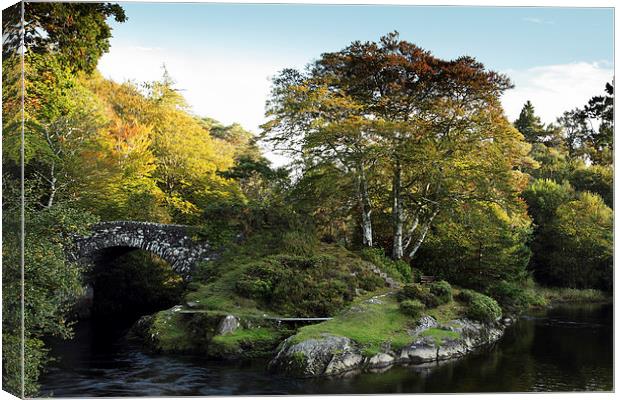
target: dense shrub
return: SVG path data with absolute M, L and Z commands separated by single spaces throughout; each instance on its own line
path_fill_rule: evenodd
M 432 308 L 436 307 L 441 304 L 440 299 L 432 293 L 429 288 L 424 286 L 420 284 L 407 284 L 398 292 L 397 297 L 399 301 L 414 300 L 418 300 L 424 304 L 428 308 Z
M 399 304 L 399 308 L 402 313 L 406 315 L 415 319 L 420 318 L 425 308 L 424 304 L 417 300 L 404 300 Z
M 346 250 L 337 250 L 338 246 L 322 245 L 332 253 L 306 257 L 298 255 L 281 254 L 264 257 L 243 267 L 244 271 L 237 279 L 234 289 L 237 294 L 255 300 L 265 307 L 283 315 L 302 316 L 330 316 L 348 304 L 356 294 L 358 288 L 371 291 L 385 285 L 383 279 L 368 270 L 358 258 L 349 258 Z
M 392 261 L 396 269 L 399 273 L 401 276 L 401 280 L 406 283 L 413 282 L 415 277 L 413 275 L 413 271 L 409 263 L 406 262 L 402 260 L 397 260 L 395 261 L 389 260 Z
M 570 178 L 569 176 L 570 184 L 578 191 L 586 191 L 599 194 L 609 208 L 613 208 L 613 169 L 611 166 L 595 165 L 590 165 L 592 166 L 578 168 L 572 171 Z
M 446 281 L 442 280 L 440 281 L 431 283 L 429 286 L 430 292 L 436 296 L 443 304 L 448 303 L 452 300 L 452 286 Z
M 464 205 L 448 212 L 438 215 L 426 239 L 413 259 L 413 265 L 421 266 L 425 274 L 437 276 L 459 286 L 479 289 L 483 289 L 499 280 L 512 280 L 525 278 L 527 274 L 526 268 L 530 257 L 530 251 L 527 245 L 531 232 L 531 223 L 524 205 L 519 203 L 517 207 L 509 209 L 485 202 Z
M 247 268 L 245 273 L 236 283 L 235 290 L 242 296 L 256 300 L 269 301 L 273 292 L 275 286 L 283 276 L 278 267 L 278 262 L 277 258 L 273 257 L 259 261 L 254 263 Z
M 529 299 L 524 289 L 515 284 L 504 281 L 501 281 L 489 288 L 489 293 L 499 304 L 504 312 L 505 313 L 520 314 L 529 306 Z
M 302 256 L 311 256 L 316 252 L 319 242 L 315 235 L 299 230 L 293 230 L 284 233 L 282 237 L 282 250 L 288 254 L 294 254 Z
M 612 290 L 613 262 L 613 210 L 609 208 L 598 194 L 586 192 L 575 193 L 568 183 L 561 185 L 551 181 L 536 181 L 523 193 L 537 226 L 531 246 L 534 254 L 530 266 L 537 281 L 541 284 L 548 286 L 578 288 L 578 289 L 595 288 L 608 291 Z
M 413 281 L 413 277 L 412 270 L 409 264 L 402 260 L 395 261 L 386 256 L 385 255 L 383 249 L 371 248 L 367 248 L 361 251 L 361 256 L 375 265 L 389 276 L 392 278 L 405 283 L 409 283 Z
M 371 271 L 367 269 L 362 269 L 356 273 L 355 279 L 357 287 L 364 290 L 368 291 L 372 291 L 385 285 L 385 281 L 378 275 Z
M 466 317 L 482 322 L 492 322 L 498 319 L 502 314 L 501 308 L 495 300 L 483 294 L 470 290 L 463 290 L 459 298 L 467 303 Z

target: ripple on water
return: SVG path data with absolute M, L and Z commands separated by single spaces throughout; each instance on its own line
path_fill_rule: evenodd
M 548 314 L 522 318 L 509 328 L 504 338 L 495 346 L 452 362 L 413 368 L 396 367 L 382 374 L 365 373 L 346 378 L 326 379 L 295 379 L 267 373 L 262 365 L 244 365 L 207 361 L 200 357 L 159 355 L 144 353 L 137 347 L 122 339 L 101 345 L 94 341 L 88 324 L 79 323 L 76 341 L 58 342 L 53 345 L 52 355 L 62 359 L 42 377 L 42 395 L 69 397 L 104 396 L 154 396 L 265 395 L 347 393 L 427 393 L 534 391 L 609 391 L 613 389 L 613 361 L 612 308 L 609 304 L 607 308 L 567 309 L 554 309 Z

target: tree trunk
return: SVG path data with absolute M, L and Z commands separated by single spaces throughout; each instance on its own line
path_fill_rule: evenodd
M 371 215 L 372 212 L 368 192 L 368 187 L 364 169 L 360 164 L 358 175 L 358 199 L 362 216 L 362 235 L 363 245 L 366 247 L 373 247 L 373 242 L 372 226 Z
M 392 207 L 393 229 L 393 241 L 392 258 L 395 260 L 402 259 L 404 254 L 403 247 L 403 213 L 401 187 L 401 167 L 399 162 L 396 163 L 392 183 L 392 200 L 393 202 Z
M 410 253 L 409 254 L 409 258 L 413 258 L 413 256 L 414 256 L 425 239 L 433 220 L 437 214 L 438 210 L 433 213 L 429 219 L 424 225 L 420 233 L 420 234 L 415 241 Z
M 49 179 L 50 187 L 50 193 L 46 207 L 47 208 L 51 208 L 53 205 L 57 189 L 56 185 L 57 179 L 55 175 L 55 163 L 52 163 L 50 171 L 50 181 Z
M 404 250 L 408 249 L 410 245 L 413 238 L 413 236 L 416 230 L 419 223 L 419 218 L 418 211 L 416 211 L 412 224 L 407 234 L 405 243 L 403 247 L 403 251 Z

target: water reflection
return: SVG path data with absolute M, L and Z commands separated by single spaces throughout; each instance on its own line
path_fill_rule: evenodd
M 510 328 L 499 343 L 456 361 L 411 367 L 395 367 L 384 373 L 364 373 L 344 378 L 318 379 L 293 379 L 264 372 L 264 362 L 244 365 L 207 361 L 199 357 L 155 355 L 143 353 L 139 347 L 122 338 L 110 340 L 115 337 L 96 325 L 81 324 L 74 341 L 54 343 L 53 354 L 62 358 L 43 378 L 43 394 L 59 396 L 158 396 L 256 394 L 399 393 L 428 393 L 538 391 L 612 390 L 613 341 L 612 328 L 612 305 L 559 307 L 540 314 L 523 318 Z

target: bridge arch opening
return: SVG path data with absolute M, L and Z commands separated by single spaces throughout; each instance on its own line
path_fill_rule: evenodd
M 129 324 L 142 316 L 167 308 L 180 303 L 186 283 L 182 276 L 175 271 L 170 263 L 153 252 L 148 251 L 140 248 L 127 246 L 111 246 L 94 251 L 91 265 L 85 275 L 90 294 L 89 304 L 90 308 L 86 314 L 97 320 L 112 320 Z

